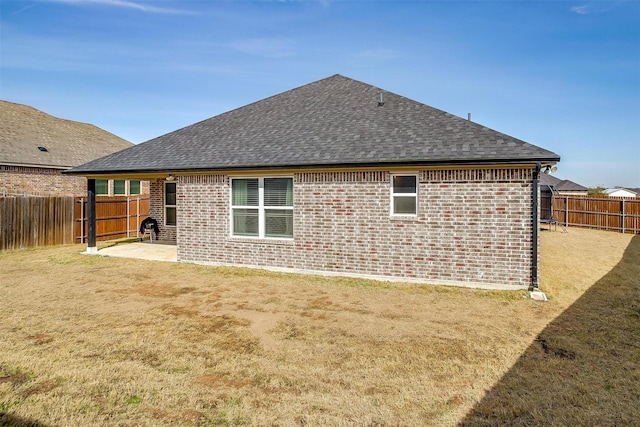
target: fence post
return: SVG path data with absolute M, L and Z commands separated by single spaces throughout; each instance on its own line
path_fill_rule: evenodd
M 140 237 L 139 234 L 139 227 L 138 229 L 140 222 L 140 196 L 137 196 L 136 200 L 137 202 L 137 206 L 136 213 L 137 211 L 136 218 L 136 237 Z
M 130 197 L 127 197 L 127 206 L 126 210 L 127 222 L 127 238 L 131 237 L 130 236 L 130 219 L 131 221 L 130 214 Z
M 624 235 L 625 231 L 625 199 L 622 199 L 621 202 L 621 231 Z
M 565 196 L 565 211 L 564 215 L 565 219 L 565 227 L 569 226 L 568 225 L 568 196 Z
M 80 221 L 80 229 L 81 227 L 80 234 L 80 244 L 84 244 L 84 226 L 85 228 L 84 219 L 84 201 L 82 198 L 78 198 L 81 206 Z

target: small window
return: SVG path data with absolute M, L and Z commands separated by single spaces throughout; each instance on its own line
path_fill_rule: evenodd
M 392 215 L 417 215 L 418 196 L 417 175 L 392 175 L 391 180 L 391 209 Z
M 141 193 L 141 185 L 139 180 L 131 180 L 130 183 L 130 189 L 129 194 L 132 195 L 140 195 Z
M 243 178 L 231 180 L 231 217 L 232 227 L 231 234 L 235 236 L 267 237 L 276 238 L 293 238 L 293 178 Z
M 114 195 L 126 195 L 126 190 L 125 181 L 123 180 L 114 180 Z
M 165 185 L 165 225 L 170 226 L 176 226 L 177 221 L 176 204 L 176 183 L 167 182 Z
M 95 194 L 98 195 L 102 196 L 106 196 L 110 193 L 109 192 L 108 180 L 95 180 Z

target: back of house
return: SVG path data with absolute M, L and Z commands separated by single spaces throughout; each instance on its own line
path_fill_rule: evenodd
M 228 112 L 77 167 L 67 173 L 95 180 L 116 176 L 151 180 L 151 214 L 158 222 L 161 238 L 177 242 L 178 260 L 216 265 L 238 265 L 284 270 L 492 288 L 520 288 L 538 285 L 538 179 L 540 170 L 561 160 L 555 153 L 383 89 L 336 74 Z

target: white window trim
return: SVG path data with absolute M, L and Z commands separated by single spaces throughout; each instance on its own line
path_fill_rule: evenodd
M 122 180 L 121 181 L 124 181 L 124 193 L 120 194 L 116 194 L 115 191 L 115 181 L 120 181 L 120 180 L 119 180 L 113 179 L 112 181 L 111 179 L 112 184 L 111 187 L 113 190 L 113 196 L 128 196 L 129 194 L 129 181 L 127 180 Z
M 417 217 L 419 210 L 419 186 L 420 182 L 418 173 L 411 172 L 409 173 L 394 173 L 390 174 L 390 216 L 395 217 Z M 394 193 L 394 176 L 414 176 L 416 179 L 416 193 Z M 416 212 L 412 214 L 402 213 L 394 213 L 394 198 L 396 195 L 400 197 L 407 197 L 411 196 L 415 197 L 416 201 Z
M 125 194 L 115 194 L 115 179 L 100 179 L 106 181 L 107 181 L 107 194 L 96 194 L 97 197 L 103 197 L 126 196 L 139 196 L 143 195 L 142 184 L 142 180 L 133 180 L 140 182 L 140 194 L 131 194 L 130 186 L 131 180 L 125 180 Z
M 164 211 L 163 210 L 164 223 L 165 227 L 169 227 L 174 228 L 177 226 L 177 183 L 175 182 L 166 182 L 165 180 L 164 185 L 163 201 Z M 176 186 L 176 205 L 167 205 L 166 203 L 167 185 L 170 184 L 175 184 Z M 167 224 L 167 207 L 171 208 L 171 207 L 175 209 L 176 211 L 176 224 Z
M 292 241 L 294 237 L 275 237 L 265 236 L 265 210 L 289 210 L 293 211 L 294 206 L 264 206 L 264 178 L 288 178 L 293 180 L 293 176 L 271 176 L 267 175 L 258 177 L 254 176 L 239 176 L 230 178 L 229 183 L 229 229 L 230 237 L 237 239 L 260 239 L 277 240 Z M 258 179 L 258 206 L 233 206 L 233 188 L 232 181 L 235 179 Z M 253 236 L 235 235 L 233 227 L 233 209 L 258 209 L 258 236 Z
M 140 196 L 142 193 L 142 181 L 136 179 L 132 181 L 138 181 L 140 184 L 139 188 L 140 193 L 136 194 L 131 194 L 130 185 L 132 180 L 126 180 L 125 186 L 126 188 L 126 195 L 129 196 Z
M 111 181 L 113 180 L 105 179 L 96 179 L 96 183 L 98 181 L 107 181 L 107 193 L 105 194 L 97 194 L 97 191 L 96 193 L 96 197 L 107 197 L 111 196 Z

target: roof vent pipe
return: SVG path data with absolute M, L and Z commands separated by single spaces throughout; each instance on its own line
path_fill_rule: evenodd
M 471 121 L 471 113 L 468 113 L 468 121 Z
M 378 102 L 378 107 L 380 107 L 384 106 L 383 94 L 381 92 L 380 94 L 380 100 Z

